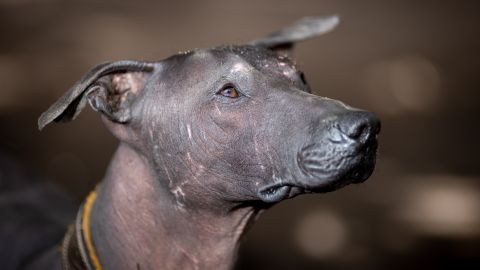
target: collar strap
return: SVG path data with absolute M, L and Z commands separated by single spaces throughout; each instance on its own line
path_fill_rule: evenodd
M 62 265 L 64 270 L 103 270 L 91 237 L 90 222 L 91 213 L 97 194 L 94 189 L 88 196 L 83 204 L 81 205 L 76 218 L 75 223 L 70 226 L 64 238 L 62 245 Z

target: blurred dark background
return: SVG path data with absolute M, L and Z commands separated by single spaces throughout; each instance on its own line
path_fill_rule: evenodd
M 124 59 L 159 60 L 186 49 L 208 47 L 222 44 L 247 42 L 288 24 L 303 16 L 340 14 L 342 21 L 337 30 L 325 36 L 298 44 L 295 58 L 305 73 L 315 93 L 344 101 L 353 106 L 375 111 L 383 122 L 377 170 L 369 181 L 330 194 L 302 196 L 282 203 L 265 213 L 247 235 L 242 247 L 237 269 L 480 269 L 480 135 L 479 120 L 480 4 L 476 1 L 338 1 L 310 0 L 282 1 L 122 1 L 0 0 L 0 152 L 20 162 L 43 181 L 52 183 L 79 202 L 102 177 L 117 142 L 106 130 L 95 113 L 88 109 L 74 123 L 50 126 L 40 133 L 37 129 L 37 117 L 91 67 L 104 61 Z

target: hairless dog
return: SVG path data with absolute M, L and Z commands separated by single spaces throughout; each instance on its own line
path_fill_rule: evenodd
M 105 125 L 120 142 L 103 180 L 81 207 L 76 221 L 65 236 L 62 259 L 64 269 L 231 269 L 234 263 L 240 239 L 248 226 L 261 211 L 280 201 L 305 193 L 332 191 L 351 183 L 361 183 L 370 176 L 374 168 L 380 122 L 373 113 L 353 108 L 341 102 L 312 94 L 303 74 L 291 59 L 293 43 L 330 31 L 339 21 L 334 17 L 309 17 L 266 37 L 244 45 L 199 49 L 181 53 L 157 62 L 121 61 L 102 64 L 92 69 L 39 118 L 39 129 L 54 121 L 63 122 L 73 120 L 88 103 L 96 111 L 100 112 Z

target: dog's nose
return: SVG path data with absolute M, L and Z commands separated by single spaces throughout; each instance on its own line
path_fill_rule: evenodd
M 357 111 L 353 112 L 350 112 L 346 114 L 339 118 L 338 128 L 340 131 L 342 133 L 351 139 L 361 143 L 365 143 L 375 137 L 379 133 L 380 129 L 380 120 L 374 113 L 365 111 Z

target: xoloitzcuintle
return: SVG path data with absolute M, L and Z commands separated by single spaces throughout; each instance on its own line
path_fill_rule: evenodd
M 261 211 L 280 201 L 305 193 L 332 191 L 351 183 L 361 183 L 370 176 L 374 167 L 380 123 L 373 113 L 350 107 L 341 102 L 312 94 L 303 74 L 291 60 L 290 55 L 294 43 L 329 31 L 338 23 L 338 17 L 308 17 L 267 37 L 239 46 L 224 46 L 181 53 L 157 62 L 121 61 L 99 65 L 90 71 L 39 118 L 39 129 L 54 121 L 63 122 L 73 120 L 88 102 L 95 111 L 101 112 L 104 124 L 120 142 L 103 180 L 81 208 L 76 223 L 67 234 L 63 246 L 63 269 L 231 269 L 234 263 L 240 239 L 248 226 Z

